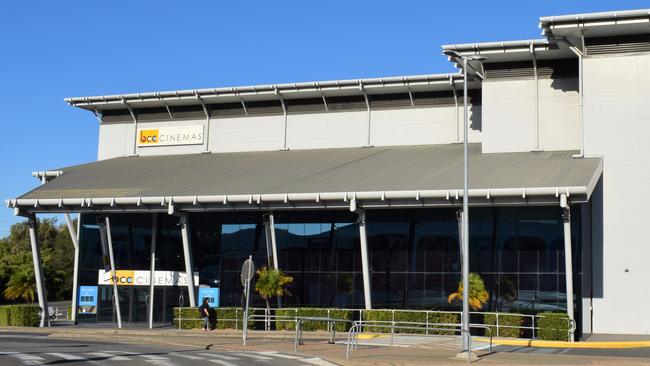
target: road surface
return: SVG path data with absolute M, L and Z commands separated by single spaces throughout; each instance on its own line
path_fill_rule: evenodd
M 237 366 L 259 365 L 272 366 L 335 366 L 332 363 L 319 359 L 271 351 L 267 352 L 245 352 L 213 351 L 202 349 L 166 346 L 126 344 L 109 342 L 93 341 L 85 341 L 51 338 L 43 334 L 15 333 L 0 333 L 0 365 L 4 366 L 69 365 L 89 365 L 98 366 L 102 365 L 119 366 L 143 365 L 150 366 L 193 366 L 204 365 Z

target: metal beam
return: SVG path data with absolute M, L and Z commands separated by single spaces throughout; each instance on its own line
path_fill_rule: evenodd
M 205 135 L 204 137 L 206 141 L 205 143 L 204 152 L 206 153 L 210 152 L 209 145 L 210 120 L 210 115 L 207 106 L 201 97 L 197 94 L 195 94 L 196 99 L 198 100 L 204 112 L 206 120 L 206 124 Z
M 535 124 L 535 147 L 534 151 L 541 151 L 540 136 L 541 131 L 540 131 L 539 108 L 539 83 L 538 68 L 537 61 L 533 44 L 530 44 L 530 51 L 532 58 L 533 67 L 535 84 L 535 106 L 534 110 Z
M 568 318 L 572 321 L 575 321 L 574 314 L 573 282 L 572 251 L 571 224 L 571 219 L 570 208 L 566 194 L 562 194 L 560 198 L 560 204 L 563 209 L 562 218 L 563 216 L 565 263 L 566 305 Z M 570 341 L 574 342 L 574 333 L 570 333 Z
M 367 242 L 366 219 L 365 211 L 357 205 L 356 198 L 353 197 L 350 201 L 350 211 L 358 214 L 358 218 L 359 234 L 362 265 L 362 270 L 364 293 L 365 310 L 371 310 L 372 308 L 371 290 L 370 283 L 369 259 Z
M 185 264 L 186 272 L 188 280 L 188 291 L 190 306 L 192 307 L 196 307 L 195 290 L 192 252 L 191 247 L 191 239 L 189 231 L 189 222 L 187 214 L 182 213 L 184 214 L 180 214 L 180 221 L 182 238 Z
M 150 252 L 150 276 L 149 299 L 148 309 L 149 311 L 148 318 L 149 324 L 149 328 L 152 329 L 153 327 L 154 300 L 155 286 L 154 282 L 155 274 L 156 247 L 158 225 L 158 214 L 154 213 L 152 220 L 151 245 Z
M 116 270 L 112 240 L 111 228 L 110 223 L 110 219 L 107 215 L 105 218 L 105 233 L 106 237 L 105 239 L 107 244 L 110 264 L 112 282 L 113 286 L 113 299 L 116 311 L 116 316 L 118 324 L 118 328 L 121 329 L 122 327 L 122 322 L 118 287 L 117 282 L 117 277 Z
M 31 215 L 28 220 L 30 241 L 31 246 L 37 292 L 39 306 L 41 309 L 40 327 L 45 327 L 49 322 L 48 305 L 45 286 L 43 276 L 42 264 L 40 254 L 40 243 L 38 237 L 38 223 L 35 215 Z
M 371 106 L 367 92 L 366 92 L 362 82 L 358 83 L 360 89 L 363 94 L 365 103 L 367 108 L 367 141 L 366 146 L 368 147 L 372 146 L 371 141 Z
M 77 323 L 78 305 L 78 290 L 79 268 L 80 251 L 79 244 L 78 235 L 71 218 L 69 213 L 65 213 L 64 216 L 71 238 L 71 240 L 75 250 L 74 254 L 73 273 L 72 303 L 70 318 L 75 324 Z

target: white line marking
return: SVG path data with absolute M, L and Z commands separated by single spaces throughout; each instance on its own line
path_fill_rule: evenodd
M 193 360 L 206 360 L 202 357 L 200 357 L 188 354 L 177 353 L 173 353 L 174 356 L 188 359 Z
M 116 356 L 113 354 L 108 353 L 104 352 L 88 352 L 84 354 L 86 354 L 96 358 L 104 358 L 111 361 L 130 361 L 131 359 L 127 357 L 121 356 Z
M 45 353 L 45 354 L 49 355 L 63 359 L 68 360 L 86 360 L 86 358 L 81 356 L 63 353 Z
M 234 364 L 226 361 L 212 359 L 207 361 L 225 366 L 238 366 Z
M 310 358 L 301 360 L 309 364 L 319 366 L 338 366 L 330 362 L 323 360 L 319 358 Z
M 302 359 L 303 357 L 291 355 L 283 354 L 279 353 L 276 351 L 265 351 L 261 352 L 255 352 L 263 356 L 276 357 L 288 359 Z
M 222 354 L 212 353 L 198 353 L 199 355 L 226 360 L 239 360 L 239 358 L 235 357 L 227 356 Z
M 150 360 L 169 360 L 169 358 L 167 357 L 162 356 L 158 355 L 152 355 L 142 354 L 144 355 L 140 355 L 140 357 Z
M 268 360 L 272 360 L 272 358 L 271 357 L 267 357 L 254 354 L 244 353 L 231 353 L 239 356 L 251 358 L 257 360 L 262 360 L 266 361 Z
M 37 356 L 29 354 L 19 353 L 14 353 L 9 355 L 18 359 L 22 362 L 27 365 L 33 366 L 41 364 L 44 360 L 42 357 Z

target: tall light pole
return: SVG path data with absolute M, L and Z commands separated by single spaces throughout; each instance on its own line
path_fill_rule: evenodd
M 468 181 L 468 136 L 469 132 L 468 113 L 468 74 L 467 70 L 468 66 L 468 61 L 482 61 L 486 57 L 478 56 L 465 56 L 453 51 L 444 52 L 449 56 L 462 59 L 463 77 L 463 95 L 464 117 L 463 153 L 464 157 L 463 172 L 463 193 L 462 228 L 461 237 L 462 243 L 461 247 L 462 261 L 462 272 L 463 292 L 462 313 L 461 322 L 463 345 L 463 350 L 468 353 L 471 352 L 469 338 L 469 260 L 469 204 Z

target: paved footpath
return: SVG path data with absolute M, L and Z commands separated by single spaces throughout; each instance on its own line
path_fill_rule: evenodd
M 89 352 L 112 353 L 104 351 L 121 351 L 129 354 L 116 354 L 115 357 L 126 357 L 136 364 L 163 366 L 181 365 L 214 364 L 226 366 L 256 365 L 261 363 L 267 365 L 356 365 L 360 366 L 375 365 L 462 365 L 466 361 L 456 359 L 456 347 L 440 347 L 436 342 L 417 344 L 404 344 L 399 347 L 389 347 L 377 344 L 360 344 L 359 349 L 352 352 L 349 359 L 345 358 L 346 344 L 340 344 L 346 334 L 339 334 L 336 344 L 327 344 L 327 334 L 322 332 L 305 332 L 304 344 L 294 353 L 293 332 L 250 332 L 249 345 L 242 346 L 240 331 L 219 331 L 207 333 L 195 331 L 180 331 L 167 329 L 153 330 L 80 328 L 76 327 L 56 327 L 47 329 L 3 328 L 13 332 L 22 331 L 21 336 L 39 336 L 43 339 L 72 343 L 82 349 L 77 356 L 86 357 L 89 363 L 108 362 L 113 365 L 114 358 L 87 358 Z M 650 365 L 650 347 L 621 350 L 609 350 L 559 349 L 500 345 L 492 355 L 483 347 L 477 351 L 480 357 L 476 364 L 498 365 Z M 75 347 L 53 347 L 43 352 L 32 346 L 20 349 L 4 349 L 6 337 L 16 334 L 0 332 L 0 352 L 6 352 L 0 358 L 0 365 L 25 365 L 66 363 L 61 354 L 70 354 Z M 29 356 L 21 358 L 10 352 L 22 353 L 42 358 L 45 362 L 29 364 Z M 86 343 L 94 348 L 84 353 Z M 144 356 L 158 356 L 168 359 L 153 359 Z M 187 355 L 200 358 L 193 361 Z M 234 359 L 223 359 L 224 355 Z M 5 363 L 8 359 L 15 363 Z

